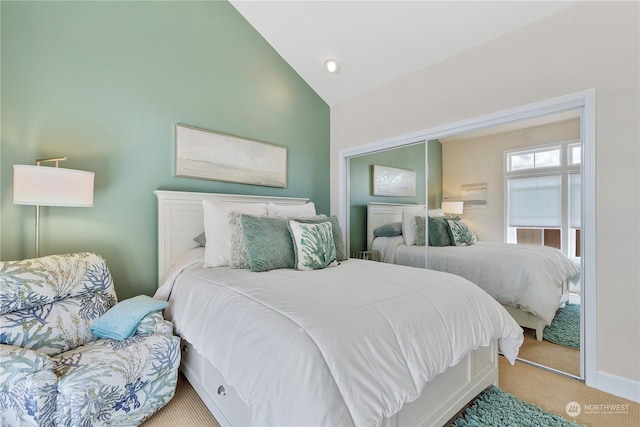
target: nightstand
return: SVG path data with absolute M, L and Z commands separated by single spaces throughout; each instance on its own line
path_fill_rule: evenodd
M 380 255 L 379 251 L 375 250 L 360 250 L 358 251 L 352 251 L 350 255 L 351 258 L 361 259 L 368 260 L 376 261 L 380 261 Z

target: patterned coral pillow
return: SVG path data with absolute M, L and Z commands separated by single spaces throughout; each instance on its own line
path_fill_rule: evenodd
M 324 218 L 319 218 L 315 217 L 309 218 L 290 218 L 302 223 L 309 223 L 330 222 L 332 226 L 332 233 L 336 249 L 336 253 L 337 261 L 344 261 L 348 259 L 346 251 L 344 239 L 341 227 L 338 219 L 336 216 L 332 216 L 328 217 L 324 216 Z
M 453 245 L 458 246 L 469 246 L 474 244 L 475 240 L 474 235 L 468 227 L 462 220 L 458 218 L 448 219 L 447 222 L 449 225 L 450 235 Z
M 338 265 L 336 258 L 336 249 L 333 237 L 331 222 L 323 222 L 312 224 L 301 223 L 296 221 L 290 220 L 288 223 L 289 230 L 293 241 L 295 260 L 294 267 L 299 270 L 315 270 Z

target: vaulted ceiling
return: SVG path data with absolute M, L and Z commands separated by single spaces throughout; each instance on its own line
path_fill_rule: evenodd
M 537 21 L 578 3 L 577 1 L 372 1 L 280 1 L 264 0 L 260 1 L 230 0 L 232 4 L 244 17 L 316 92 L 330 107 L 363 93 Z M 330 58 L 338 60 L 342 70 L 336 74 L 327 73 L 323 63 Z

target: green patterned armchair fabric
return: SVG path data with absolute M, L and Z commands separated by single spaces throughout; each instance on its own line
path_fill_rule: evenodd
M 90 325 L 117 302 L 113 281 L 104 260 L 95 254 L 79 253 L 0 263 L 0 426 L 134 426 L 140 424 L 172 398 L 175 390 L 180 359 L 179 339 L 172 335 L 172 324 L 164 320 L 160 312 L 149 313 L 140 323 L 135 335 L 123 341 L 99 339 L 90 332 Z

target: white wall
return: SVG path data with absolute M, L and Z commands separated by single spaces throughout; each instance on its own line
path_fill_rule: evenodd
M 465 184 L 487 183 L 487 207 L 482 209 L 466 209 L 462 217 L 477 234 L 480 240 L 493 241 L 504 241 L 504 168 L 503 159 L 505 150 L 521 148 L 580 139 L 580 122 L 578 118 L 555 123 L 485 136 L 475 136 L 471 134 L 464 138 L 457 137 L 451 140 L 441 137 L 442 148 L 443 194 L 460 197 L 460 187 Z
M 602 376 L 627 384 L 633 391 L 640 380 L 640 244 L 640 174 L 639 170 L 640 62 L 640 4 L 636 2 L 583 2 L 555 15 L 333 107 L 331 113 L 331 206 L 334 213 L 339 211 L 338 162 L 340 150 L 390 138 L 592 88 L 596 88 L 596 114 L 597 324 L 597 370 Z

